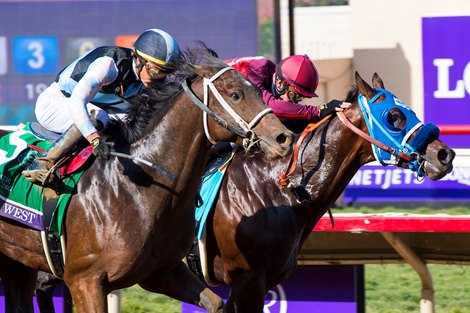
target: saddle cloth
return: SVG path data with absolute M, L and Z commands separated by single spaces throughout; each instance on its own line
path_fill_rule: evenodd
M 202 204 L 196 207 L 195 215 L 196 223 L 196 233 L 199 240 L 201 239 L 207 218 L 213 206 L 219 192 L 224 176 L 226 170 L 235 153 L 236 147 L 232 147 L 232 151 L 220 154 L 217 155 L 210 160 L 207 167 L 206 172 L 203 176 L 202 183 L 200 190 L 200 195 L 202 200 Z
M 44 188 L 31 183 L 22 176 L 22 171 L 29 167 L 32 161 L 44 151 L 48 149 L 53 143 L 42 138 L 32 131 L 29 122 L 20 129 L 10 133 L 0 138 L 0 215 L 35 229 L 40 230 L 44 230 L 43 208 L 43 198 Z M 61 170 L 65 175 L 61 177 L 63 183 L 57 203 L 56 211 L 54 215 L 54 219 L 48 227 L 60 234 L 62 233 L 62 221 L 65 215 L 66 209 L 77 184 L 81 176 L 87 167 L 82 159 L 87 158 L 92 154 L 84 150 L 75 157 L 81 159 L 78 163 L 72 166 L 68 165 L 68 171 Z M 31 149 L 32 145 L 35 149 Z

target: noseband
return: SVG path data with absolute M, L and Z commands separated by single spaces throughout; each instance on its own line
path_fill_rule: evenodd
M 186 93 L 191 99 L 203 112 L 203 123 L 205 132 L 207 139 L 213 144 L 217 143 L 210 135 L 207 122 L 207 117 L 208 115 L 215 121 L 237 135 L 243 138 L 243 147 L 246 149 L 255 144 L 257 140 L 257 136 L 252 130 L 265 115 L 273 112 L 271 108 L 267 108 L 263 110 L 254 117 L 251 122 L 247 123 L 241 116 L 234 111 L 221 95 L 212 82 L 218 78 L 225 72 L 229 70 L 236 70 L 231 67 L 224 67 L 215 74 L 209 79 L 204 77 L 204 102 L 201 102 L 199 98 L 190 89 L 186 80 L 183 81 L 182 86 Z M 238 126 L 232 124 L 217 115 L 208 107 L 209 101 L 209 89 L 210 89 L 220 104 L 231 117 L 237 122 Z

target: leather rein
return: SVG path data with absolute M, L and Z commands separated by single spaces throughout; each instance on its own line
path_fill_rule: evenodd
M 304 130 L 299 138 L 296 143 L 288 166 L 286 171 L 279 174 L 278 186 L 285 187 L 289 182 L 289 177 L 294 171 L 297 165 L 297 161 L 300 147 L 305 137 L 312 132 L 327 120 L 334 115 L 328 115 L 318 122 L 309 124 Z M 351 130 L 365 140 L 381 149 L 393 154 L 395 153 L 395 149 L 373 138 L 369 135 L 354 125 L 346 116 L 343 111 L 340 111 L 335 113 L 342 123 Z M 408 161 L 412 161 L 413 157 L 404 153 L 400 151 L 397 154 L 399 157 Z
M 316 123 L 312 123 L 308 124 L 301 134 L 294 147 L 292 155 L 287 169 L 285 172 L 281 172 L 279 176 L 278 185 L 284 187 L 289 183 L 289 177 L 294 171 L 296 169 L 298 156 L 301 144 L 307 135 L 311 133 L 333 115 L 327 115 L 323 119 Z

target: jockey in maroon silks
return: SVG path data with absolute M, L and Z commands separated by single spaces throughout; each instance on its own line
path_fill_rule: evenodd
M 337 100 L 332 101 L 319 107 L 312 105 L 306 105 L 298 103 L 304 98 L 308 98 L 317 97 L 316 90 L 318 86 L 319 78 L 318 72 L 312 60 L 307 55 L 294 55 L 285 58 L 277 65 L 268 59 L 263 57 L 243 57 L 226 60 L 225 62 L 243 74 L 256 86 L 261 90 L 263 98 L 268 107 L 272 108 L 274 114 L 278 117 L 292 130 L 296 132 L 300 131 L 305 127 L 307 123 L 317 121 L 327 115 L 348 107 L 350 105 Z

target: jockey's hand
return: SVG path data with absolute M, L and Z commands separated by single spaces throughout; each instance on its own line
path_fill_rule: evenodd
M 350 103 L 337 100 L 333 100 L 329 102 L 321 105 L 320 108 L 320 113 L 319 118 L 323 118 L 328 115 L 333 114 L 336 112 L 341 111 L 350 107 L 351 105 Z
M 93 153 L 96 157 L 108 160 L 110 159 L 110 146 L 105 140 L 103 137 L 97 137 L 90 141 L 93 151 Z

